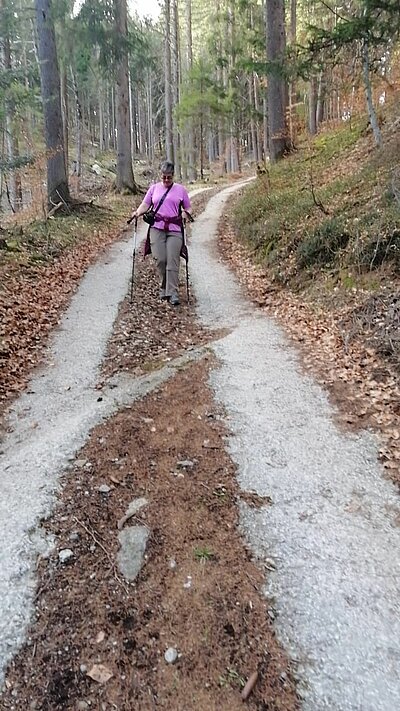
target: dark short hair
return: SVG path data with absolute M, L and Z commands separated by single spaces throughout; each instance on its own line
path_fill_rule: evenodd
M 171 161 L 165 160 L 161 165 L 161 172 L 164 173 L 169 173 L 174 174 L 174 165 Z

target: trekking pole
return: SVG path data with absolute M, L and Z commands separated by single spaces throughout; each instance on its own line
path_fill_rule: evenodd
M 130 290 L 130 304 L 134 303 L 133 302 L 134 281 L 135 259 L 136 254 L 137 234 L 137 225 L 138 217 L 133 217 L 135 218 L 131 218 L 127 221 L 129 225 L 134 219 L 134 243 L 132 259 L 131 285 Z
M 187 296 L 187 300 L 188 304 L 190 303 L 189 284 L 189 279 L 188 262 L 189 256 L 186 241 L 186 220 L 188 220 L 191 224 L 195 221 L 191 213 L 190 213 L 186 211 L 185 226 L 185 231 L 184 229 L 185 234 L 184 239 L 185 241 L 187 258 L 186 263 L 186 276 Z
M 189 280 L 188 261 L 188 253 L 186 239 L 186 218 L 184 218 L 183 221 L 183 245 L 185 257 L 186 280 L 187 303 L 190 304 Z

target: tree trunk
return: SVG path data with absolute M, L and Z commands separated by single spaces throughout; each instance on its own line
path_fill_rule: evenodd
M 179 105 L 179 98 L 180 76 L 181 75 L 180 66 L 179 33 L 178 0 L 172 0 L 172 22 L 171 62 L 172 84 L 172 113 L 174 117 L 176 107 Z M 173 127 L 173 146 L 175 170 L 175 174 L 181 178 L 180 157 L 180 137 L 177 125 L 175 120 Z
M 79 96 L 78 88 L 74 71 L 71 65 L 71 75 L 73 87 L 75 103 L 76 140 L 76 150 L 74 164 L 74 175 L 80 177 L 82 173 L 82 158 L 83 136 L 83 123 L 82 108 Z
M 128 68 L 128 85 L 129 107 L 129 116 L 131 139 L 131 149 L 132 157 L 134 157 L 136 153 L 136 139 L 135 132 L 134 109 L 132 87 L 131 75 Z M 140 139 L 139 146 L 142 142 L 142 137 L 139 133 Z
M 220 116 L 218 120 L 218 158 L 224 160 L 221 164 L 221 172 L 226 173 L 227 169 L 225 154 L 226 150 L 227 135 L 226 126 L 226 121 L 221 104 L 221 100 L 219 100 L 220 107 Z M 222 92 L 226 95 L 228 92 L 228 85 L 227 70 L 225 65 L 221 66 L 217 65 L 217 82 L 221 88 Z M 223 26 L 221 18 L 218 30 L 218 37 L 217 41 L 218 47 L 218 53 L 221 58 L 223 55 L 223 51 L 224 39 L 226 43 L 227 32 L 226 27 L 227 21 Z M 222 18 L 224 17 L 224 13 L 221 0 L 217 0 L 217 13 Z
M 173 133 L 172 132 L 172 100 L 171 77 L 171 31 L 170 33 L 171 15 L 170 0 L 165 0 L 165 65 L 164 69 L 165 75 L 165 145 L 166 159 L 174 163 Z
M 258 77 L 256 72 L 252 71 L 248 78 L 249 86 L 249 99 L 251 115 L 250 126 L 251 141 L 253 154 L 253 159 L 257 164 L 261 159 L 261 143 L 259 109 L 258 86 Z M 254 11 L 254 7 L 251 5 L 249 9 L 249 26 L 253 34 L 255 29 Z M 255 56 L 253 47 L 250 44 L 250 50 L 252 61 L 254 61 Z
M 227 93 L 233 97 L 234 93 L 233 77 L 235 72 L 236 51 L 235 46 L 236 23 L 235 6 L 234 0 L 229 0 L 227 8 L 225 30 L 225 47 L 227 52 L 228 60 L 227 76 L 226 81 Z M 225 153 L 227 170 L 228 173 L 237 172 L 239 166 L 238 145 L 236 140 L 238 125 L 238 119 L 236 111 L 236 107 L 233 103 L 234 99 L 232 99 L 232 107 L 229 123 L 229 135 L 226 144 L 226 149 Z
M 18 135 L 15 126 L 13 115 L 7 106 L 6 121 L 6 129 L 7 147 L 8 159 L 11 165 L 16 164 L 20 156 Z M 18 212 L 22 209 L 23 203 L 21 175 L 20 172 L 16 167 L 11 167 L 10 170 L 11 179 L 9 189 L 10 206 L 14 212 Z
M 66 170 L 63 140 L 63 126 L 61 110 L 60 81 L 56 48 L 54 25 L 51 14 L 51 0 L 35 0 L 36 15 L 38 35 L 38 54 L 40 66 L 41 84 L 45 129 L 45 137 L 47 152 L 47 195 L 49 206 L 57 204 L 61 199 L 66 202 L 70 201 L 68 182 Z
M 67 69 L 63 65 L 61 75 L 61 83 L 60 87 L 61 91 L 61 103 L 63 126 L 63 140 L 65 159 L 65 163 L 67 175 L 68 175 L 69 165 L 68 138 L 68 123 L 69 119 L 68 102 L 67 79 Z
M 134 155 L 139 154 L 139 141 L 138 137 L 139 133 L 139 119 L 138 121 L 140 96 L 137 86 L 135 93 L 132 93 L 132 111 L 131 115 L 132 119 L 132 129 L 131 133 L 132 137 L 132 151 Z
M 8 158 L 10 165 L 11 182 L 9 188 L 9 197 L 11 209 L 16 212 L 22 209 L 22 186 L 20 173 L 18 169 L 12 165 L 18 161 L 19 155 L 19 143 L 16 122 L 15 103 L 13 99 L 7 98 L 5 104 L 5 110 L 6 138 Z M 12 65 L 10 39 L 6 32 L 2 40 L 2 62 L 5 70 L 11 71 Z M 0 0 L 0 9 L 5 12 L 4 0 Z
M 286 118 L 288 106 L 288 92 L 287 83 L 283 75 L 283 65 L 285 54 L 286 44 L 284 0 L 266 0 L 266 30 L 267 60 L 274 67 L 268 71 L 268 85 L 267 89 L 269 132 L 269 148 L 270 158 L 272 162 L 279 160 L 290 147 L 290 142 L 287 129 Z
M 153 108 L 152 110 L 153 102 L 153 94 L 152 75 L 150 70 L 148 70 L 147 75 L 146 89 L 147 107 L 147 134 L 148 156 L 150 161 L 152 162 L 154 158 L 154 148 L 155 144 L 154 133 Z
M 258 162 L 258 143 L 257 128 L 255 118 L 255 108 L 254 91 L 253 72 L 249 77 L 248 81 L 248 85 L 249 103 L 251 115 L 250 122 L 250 133 L 251 141 L 252 157 L 254 162 Z
M 194 182 L 197 178 L 196 160 L 195 151 L 195 142 L 193 124 L 193 119 L 191 116 L 188 121 L 186 132 L 186 139 L 188 163 L 188 177 L 189 181 Z M 186 52 L 187 72 L 191 72 L 193 65 L 192 36 L 192 0 L 186 0 L 185 8 L 186 14 Z
M 295 111 L 294 106 L 296 103 L 296 85 L 294 79 L 289 82 L 288 94 L 289 98 L 289 132 L 291 145 L 294 146 L 296 139 L 296 132 Z M 289 43 L 294 48 L 296 44 L 297 26 L 297 0 L 290 0 L 290 13 L 289 36 Z
M 99 101 L 98 105 L 99 117 L 99 148 L 100 152 L 104 152 L 105 148 L 105 128 L 104 105 L 104 95 L 103 84 L 100 79 L 99 86 Z
M 145 152 L 144 150 L 143 137 L 143 125 L 144 121 L 143 112 L 143 106 L 140 95 L 137 93 L 136 102 L 137 136 L 136 141 L 137 141 L 138 151 L 139 155 L 143 156 Z
M 202 181 L 204 178 L 204 167 L 203 148 L 203 136 L 204 132 L 203 125 L 203 120 L 201 116 L 200 123 L 200 176 Z
M 31 107 L 27 106 L 25 109 L 24 124 L 24 129 L 25 141 L 30 150 L 33 151 L 32 129 L 33 119 L 33 113 Z M 25 88 L 28 93 L 30 89 L 30 82 L 28 74 L 27 44 L 30 45 L 35 36 L 35 32 L 33 31 L 29 38 L 24 37 L 22 47 L 22 59 L 25 75 Z M 25 5 L 24 0 L 20 0 L 20 11 L 24 11 Z M 29 22 L 29 27 L 32 25 Z
M 253 73 L 253 88 L 254 104 L 254 108 L 256 115 L 256 136 L 257 140 L 256 151 L 256 161 L 258 162 L 262 160 L 261 138 L 260 127 L 260 122 L 259 115 L 260 117 L 259 96 L 259 86 L 258 77 L 254 71 Z
M 112 84 L 111 88 L 111 92 L 109 104 L 110 114 L 110 147 L 115 149 L 116 145 L 115 141 L 116 133 L 116 122 L 115 117 L 116 111 L 115 109 L 116 103 L 114 87 Z
M 318 83 L 317 97 L 316 114 L 316 123 L 317 131 L 324 119 L 326 91 L 325 86 L 325 78 L 322 71 L 319 76 Z
M 373 101 L 370 78 L 369 57 L 369 50 L 368 41 L 364 39 L 362 47 L 362 66 L 366 97 L 369 119 L 373 134 L 376 146 L 380 148 L 382 145 L 382 138 Z
M 268 104 L 266 94 L 263 98 L 263 158 L 265 162 L 269 153 L 269 142 L 268 119 Z
M 128 57 L 126 52 L 122 52 L 117 65 L 116 88 L 117 118 L 117 166 L 116 187 L 117 191 L 122 191 L 127 190 L 132 192 L 136 192 L 132 163 L 131 131 L 129 107 L 129 76 Z M 117 36 L 126 39 L 127 35 L 127 4 L 126 0 L 114 0 L 115 22 Z
M 309 84 L 309 94 L 308 107 L 309 115 L 308 120 L 309 126 L 309 133 L 312 135 L 316 135 L 317 131 L 317 118 L 316 120 L 317 112 L 317 79 L 314 74 L 311 78 Z

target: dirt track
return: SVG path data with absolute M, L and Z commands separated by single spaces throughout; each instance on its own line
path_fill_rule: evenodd
M 1 708 L 69 709 L 86 708 L 150 709 L 159 708 L 205 711 L 242 708 L 241 692 L 248 677 L 258 669 L 259 679 L 247 702 L 250 709 L 295 709 L 297 705 L 293 679 L 286 658 L 275 639 L 270 616 L 261 592 L 264 579 L 238 533 L 237 501 L 244 500 L 251 506 L 268 505 L 268 501 L 239 491 L 235 477 L 235 468 L 224 450 L 225 430 L 207 383 L 208 371 L 213 359 L 210 353 L 136 404 L 125 409 L 91 432 L 90 441 L 76 456 L 64 478 L 61 499 L 54 516 L 43 524 L 46 533 L 54 537 L 55 546 L 50 555 L 38 560 L 39 581 L 35 601 L 35 619 L 27 643 L 9 666 Z M 122 303 L 98 386 L 100 398 L 102 384 L 117 373 L 150 374 L 186 350 L 211 341 L 220 335 L 203 328 L 196 321 L 193 301 L 175 310 L 156 300 L 155 271 L 151 261 L 138 259 L 134 304 Z M 149 503 L 133 519 L 151 531 L 144 567 L 135 583 L 125 581 L 117 568 L 118 524 L 131 500 L 144 495 Z M 87 676 L 93 666 L 102 663 L 113 677 L 101 684 Z M 178 663 L 169 666 L 163 657 L 168 646 L 178 649 Z M 73 549 L 73 559 L 62 566 L 57 555 L 64 549 Z M 106 494 L 98 490 L 103 484 L 111 488 Z

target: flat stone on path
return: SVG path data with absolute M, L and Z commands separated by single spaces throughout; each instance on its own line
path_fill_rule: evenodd
M 146 546 L 149 535 L 149 531 L 147 527 L 143 526 L 135 526 L 133 527 L 128 527 L 119 532 L 118 537 L 121 548 L 118 553 L 117 558 L 120 571 L 125 578 L 130 581 L 135 580 L 143 565 Z

